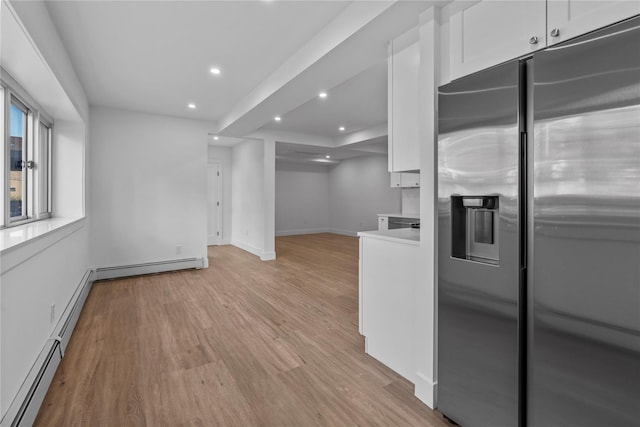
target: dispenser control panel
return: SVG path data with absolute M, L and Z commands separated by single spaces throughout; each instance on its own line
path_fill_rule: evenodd
M 492 264 L 499 264 L 499 247 L 498 240 L 499 218 L 499 196 L 451 196 L 452 218 L 452 257 Z

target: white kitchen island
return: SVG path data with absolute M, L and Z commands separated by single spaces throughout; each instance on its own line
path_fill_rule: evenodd
M 360 243 L 359 272 L 359 331 L 365 338 L 365 352 L 372 356 L 410 381 L 414 382 L 415 370 L 413 362 L 414 312 L 414 295 L 418 277 L 420 230 L 405 228 L 401 229 L 359 232 Z

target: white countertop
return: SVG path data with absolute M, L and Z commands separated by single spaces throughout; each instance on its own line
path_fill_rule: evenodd
M 418 246 L 420 242 L 420 229 L 404 228 L 398 229 L 367 231 L 357 232 L 358 237 L 364 237 L 401 243 L 410 244 Z
M 378 217 L 382 216 L 387 217 L 393 217 L 406 218 L 419 219 L 421 214 L 417 213 L 385 213 L 383 214 L 377 214 Z

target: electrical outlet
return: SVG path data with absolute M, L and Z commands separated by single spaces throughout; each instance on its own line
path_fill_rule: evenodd
M 176 254 L 181 254 L 183 250 L 183 246 L 181 245 L 177 245 L 176 248 Z
M 56 317 L 55 303 L 50 305 L 50 323 L 51 325 L 54 321 Z

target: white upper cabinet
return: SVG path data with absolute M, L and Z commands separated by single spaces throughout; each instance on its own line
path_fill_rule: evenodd
M 523 55 L 541 48 L 545 47 L 546 1 L 537 1 L 483 1 L 469 6 L 468 2 L 452 4 L 450 19 L 450 66 L 451 80 Z
M 549 0 L 547 4 L 548 15 L 547 32 L 547 38 L 549 45 L 561 42 L 574 37 L 597 29 L 630 17 L 640 13 L 640 1 L 634 0 L 613 0 L 601 1 L 569 0 Z
M 407 188 L 411 188 L 420 187 L 420 174 L 418 173 L 402 173 L 401 176 L 401 187 Z
M 455 79 L 546 47 L 606 26 L 640 13 L 640 0 L 558 0 L 500 1 L 484 0 L 475 3 L 465 2 L 455 2 L 451 4 L 449 21 L 450 65 L 450 79 Z
M 396 51 L 393 47 L 399 44 L 391 41 L 388 68 L 388 146 L 389 172 L 396 172 L 420 169 L 419 132 L 419 100 L 418 96 L 420 55 L 419 43 L 413 43 Z
M 390 183 L 392 188 L 411 188 L 420 187 L 420 173 L 395 173 L 391 172 L 390 175 Z
M 390 175 L 390 186 L 393 188 L 399 188 L 402 186 L 401 177 L 402 173 L 397 173 L 391 172 Z

